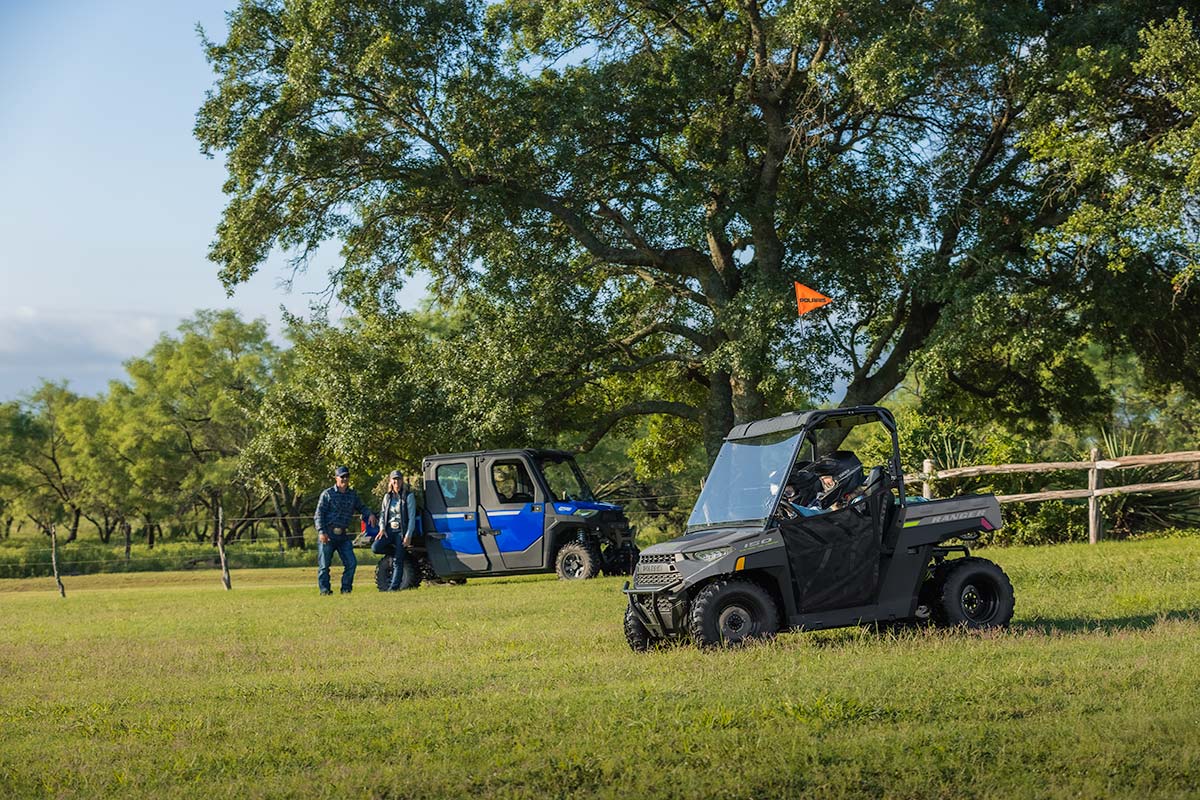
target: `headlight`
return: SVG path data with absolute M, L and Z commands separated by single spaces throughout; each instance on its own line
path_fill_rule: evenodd
M 715 548 L 691 552 L 686 554 L 688 558 L 702 561 L 711 562 L 719 559 L 729 554 L 732 548 L 728 547 Z
M 593 516 L 599 513 L 599 511 L 595 509 L 586 509 L 580 508 L 573 511 L 574 515 L 579 516 L 586 518 Z

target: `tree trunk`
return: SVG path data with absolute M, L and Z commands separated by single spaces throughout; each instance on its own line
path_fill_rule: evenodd
M 722 444 L 724 438 L 735 423 L 735 417 L 730 373 L 718 371 L 710 376 L 709 395 L 703 419 L 703 431 L 705 448 L 710 464 L 715 458 Z
M 277 484 L 278 492 L 272 492 L 272 500 L 275 505 L 276 514 L 287 548 L 305 549 L 305 543 L 303 534 L 304 526 L 299 518 L 300 513 L 301 499 L 280 480 Z
M 216 539 L 222 572 L 222 581 L 226 590 L 231 590 L 231 579 L 225 550 L 223 508 L 217 503 Z
M 72 511 L 72 520 L 65 543 L 73 542 L 77 540 L 79 524 L 80 524 L 81 510 L 77 508 Z
M 219 539 L 223 541 L 222 522 L 222 515 L 221 498 L 219 492 L 210 492 L 212 517 L 211 516 L 212 524 L 211 542 L 213 546 L 218 546 Z
M 122 528 L 124 539 L 124 556 L 126 563 L 129 563 L 131 559 L 131 550 L 132 528 L 128 522 L 122 522 Z
M 112 518 L 105 516 L 103 520 L 103 525 L 98 529 L 101 542 L 105 544 L 109 543 L 112 535 L 119 523 L 118 518 Z
M 155 536 L 157 524 L 147 519 L 145 529 L 147 537 L 147 543 L 148 549 L 153 549 L 155 544 Z
M 57 543 L 56 526 L 52 525 L 50 531 L 51 546 L 52 566 L 53 573 L 61 597 L 65 598 L 65 588 L 61 580 L 58 567 L 57 556 Z
M 761 419 L 767 416 L 767 406 L 765 397 L 757 387 L 762 377 L 758 375 L 740 375 L 730 377 L 731 393 L 731 399 L 735 425 Z M 727 429 L 722 436 L 728 433 Z
M 274 487 L 271 492 L 271 498 L 276 517 L 276 525 L 279 536 L 279 546 L 281 552 L 285 549 L 285 540 L 290 540 L 291 532 L 281 506 L 278 492 Z
M 3 538 L 6 539 L 10 538 L 13 525 L 15 521 L 15 517 L 6 515 L 4 518 L 3 531 Z

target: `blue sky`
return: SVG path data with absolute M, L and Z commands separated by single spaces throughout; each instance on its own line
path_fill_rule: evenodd
M 198 308 L 236 308 L 247 318 L 264 317 L 276 325 L 281 305 L 300 314 L 326 283 L 326 271 L 336 256 L 336 247 L 325 247 L 308 275 L 299 277 L 289 292 L 279 283 L 291 274 L 282 258 L 275 258 L 229 299 L 205 256 L 224 202 L 222 160 L 204 158 L 191 134 L 195 113 L 213 80 L 194 28 L 199 22 L 213 39 L 223 37 L 226 2 L 151 2 L 147 0 L 0 2 L 0 400 L 14 399 L 42 379 L 64 380 L 80 393 L 102 392 L 110 379 L 123 377 L 122 361 L 141 354 L 162 334 Z M 410 285 L 403 302 L 414 304 L 425 287 Z

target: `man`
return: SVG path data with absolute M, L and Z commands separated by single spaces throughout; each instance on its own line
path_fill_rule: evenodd
M 347 530 L 352 514 L 357 513 L 371 525 L 375 525 L 377 518 L 365 505 L 354 490 L 349 487 L 349 469 L 345 466 L 338 466 L 334 473 L 335 485 L 325 489 L 320 496 L 314 518 L 318 534 L 318 583 L 321 595 L 331 595 L 330 570 L 333 553 L 337 552 L 343 565 L 341 581 L 341 594 L 351 594 L 357 561 L 353 549 L 353 541 Z
M 393 555 L 393 570 L 387 591 L 396 591 L 410 587 L 403 584 L 405 561 L 409 558 L 407 550 L 411 546 L 417 518 L 417 507 L 415 494 L 408 489 L 403 475 L 398 469 L 390 472 L 388 488 L 383 497 L 380 513 L 381 528 L 372 546 L 372 552 L 381 555 Z

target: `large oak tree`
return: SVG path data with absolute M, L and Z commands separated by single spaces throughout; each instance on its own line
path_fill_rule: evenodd
M 461 350 L 484 405 L 526 394 L 542 405 L 548 425 L 577 428 L 583 447 L 638 415 L 699 426 L 710 455 L 731 425 L 838 390 L 841 404 L 877 403 L 901 383 L 922 353 L 930 354 L 929 381 L 986 401 L 1078 419 L 1096 409 L 1098 386 L 1080 360 L 1090 283 L 1107 262 L 1082 260 L 1078 246 L 1039 247 L 1089 199 L 1103 195 L 1106 176 L 1070 169 L 1071 155 L 1032 146 L 1069 113 L 1057 104 L 1077 83 L 1082 47 L 1109 54 L 1113 71 L 1129 74 L 1141 27 L 1173 15 L 1178 4 L 1143 2 L 724 0 L 617 2 L 609 0 L 244 1 L 231 13 L 226 40 L 205 42 L 218 81 L 198 114 L 196 133 L 206 153 L 226 155 L 228 200 L 211 253 L 228 287 L 248 279 L 276 247 L 290 249 L 302 267 L 313 250 L 332 238 L 344 244 L 332 278 L 345 299 L 366 313 L 391 310 L 397 286 L 418 269 L 432 273 L 439 298 L 473 309 Z M 837 300 L 808 324 L 798 323 L 789 290 L 793 279 L 814 285 Z M 1148 131 L 1180 120 L 1138 119 Z

